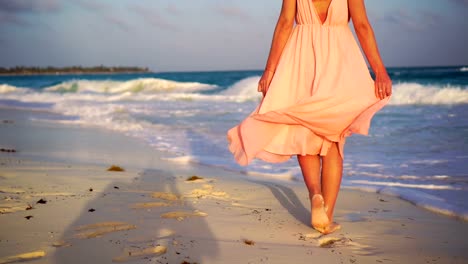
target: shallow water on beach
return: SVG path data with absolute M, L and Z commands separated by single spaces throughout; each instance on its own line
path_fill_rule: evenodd
M 76 123 L 85 126 L 96 126 L 116 131 L 141 139 L 164 153 L 166 159 L 183 164 L 190 162 L 219 167 L 256 177 L 272 177 L 286 180 L 301 181 L 301 174 L 294 157 L 288 162 L 273 165 L 257 160 L 247 167 L 241 167 L 236 164 L 227 148 L 226 131 L 237 124 L 253 110 L 260 100 L 256 87 L 261 71 L 231 71 L 225 72 L 157 73 L 139 74 L 87 75 L 0 76 L 0 106 L 54 112 L 62 115 L 46 121 L 64 123 Z M 468 219 L 468 207 L 465 203 L 468 197 L 468 88 L 468 67 L 446 67 L 389 68 L 394 85 L 394 94 L 390 104 L 375 116 L 368 137 L 356 135 L 349 138 L 345 150 L 345 164 L 343 186 L 353 188 L 396 195 L 431 210 Z M 38 114 L 31 119 L 43 119 L 46 115 Z

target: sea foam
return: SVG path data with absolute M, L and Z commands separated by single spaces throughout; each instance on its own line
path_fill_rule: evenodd
M 19 93 L 21 94 L 30 91 L 30 90 L 26 88 L 22 88 L 13 86 L 6 84 L 0 84 L 0 94 L 15 93 Z
M 435 105 L 468 104 L 468 89 L 463 89 L 462 87 L 452 86 L 444 86 L 444 87 L 433 85 L 424 85 L 416 83 L 399 83 L 394 85 L 394 90 L 390 104 L 393 105 Z
M 468 104 L 468 90 L 466 87 L 454 86 L 426 85 L 415 83 L 401 82 L 403 83 L 398 83 L 393 86 L 393 94 L 389 105 L 441 105 L 464 104 Z M 243 100 L 261 99 L 261 93 L 257 92 L 258 82 L 260 77 L 256 76 L 242 79 L 225 90 L 220 94 L 232 97 L 235 96 Z
M 262 99 L 262 95 L 257 91 L 259 76 L 254 76 L 243 79 L 224 89 L 215 85 L 196 82 L 179 82 L 154 78 L 142 78 L 126 81 L 102 81 L 76 80 L 68 81 L 39 90 L 35 90 L 4 84 L 0 85 L 0 93 L 4 99 L 9 99 L 23 101 L 33 101 L 44 102 L 70 100 L 113 102 L 130 100 L 135 101 L 219 101 L 242 102 Z M 443 105 L 468 104 L 468 88 L 459 86 L 422 85 L 424 84 L 402 82 L 395 84 L 390 105 Z
M 261 95 L 260 94 L 257 89 L 258 89 L 258 83 L 261 77 L 257 76 L 253 76 L 255 77 L 249 77 L 241 80 L 232 85 L 222 92 L 223 95 L 234 96 L 254 97 L 258 97 Z
M 120 81 L 102 80 L 98 81 L 84 80 L 74 80 L 61 83 L 44 89 L 45 91 L 52 92 L 60 92 L 79 93 L 88 92 L 109 94 L 134 93 L 157 93 L 180 92 L 198 92 L 211 90 L 217 87 L 216 85 L 212 85 L 195 82 L 178 82 L 169 80 L 154 78 L 141 78 L 127 81 Z

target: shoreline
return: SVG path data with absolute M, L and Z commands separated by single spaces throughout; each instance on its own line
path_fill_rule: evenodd
M 242 175 L 220 169 L 192 164 L 182 164 L 161 160 L 161 154 L 141 141 L 118 133 L 101 129 L 30 120 L 30 112 L 21 110 L 0 111 L 0 120 L 11 120 L 0 124 L 0 147 L 18 149 L 16 153 L 0 153 L 0 208 L 13 212 L 0 214 L 2 233 L 0 241 L 0 261 L 28 252 L 32 263 L 107 263 L 123 262 L 140 263 L 151 261 L 158 263 L 285 263 L 309 263 L 314 260 L 329 263 L 415 263 L 465 263 L 468 253 L 465 249 L 468 245 L 463 235 L 468 231 L 467 223 L 427 211 L 395 197 L 373 193 L 343 189 L 338 198 L 335 220 L 342 225 L 342 229 L 324 237 L 309 227 L 309 208 L 306 188 L 301 184 Z M 110 172 L 106 169 L 112 165 L 124 167 L 125 172 Z M 195 175 L 203 179 L 186 180 Z M 47 200 L 45 204 L 37 203 L 40 199 Z M 28 210 L 28 203 L 34 209 Z
M 345 177 L 341 185 L 341 189 L 357 190 L 361 192 L 372 193 L 378 195 L 385 194 L 406 201 L 419 208 L 439 215 L 468 223 L 468 213 L 464 208 L 452 203 L 446 203 L 443 198 L 417 190 L 412 189 L 404 190 L 388 186 L 351 184 L 349 178 Z M 256 173 L 251 173 L 248 171 L 240 171 L 224 168 L 230 175 L 241 175 L 244 177 L 262 178 L 268 181 L 275 181 L 284 182 L 287 184 L 294 184 L 303 185 L 303 180 L 289 177 L 278 177 L 278 175 L 273 176 L 268 174 Z M 100 126 L 91 126 L 85 125 L 83 128 L 91 131 L 95 129 L 100 132 L 110 136 L 110 141 L 127 140 L 127 137 L 118 132 L 104 128 Z M 166 163 L 177 164 L 181 166 L 202 166 L 208 169 L 216 168 L 216 166 L 202 164 L 185 159 L 163 157 Z M 46 120 L 38 122 L 48 127 L 54 127 L 54 120 L 62 120 L 62 115 L 46 110 L 41 110 L 41 115 L 47 115 Z M 147 145 L 146 141 L 139 138 L 130 137 L 131 140 L 135 140 L 141 148 L 151 152 L 156 153 L 157 151 Z M 29 111 L 20 107 L 14 108 L 0 105 L 0 111 Z M 66 118 L 64 124 L 58 124 L 58 126 L 69 126 L 81 129 L 81 125 L 78 124 L 68 123 Z M 83 155 L 74 157 L 73 162 L 83 159 Z M 4 148 L 8 149 L 8 146 L 0 146 L 0 148 Z M 118 149 L 112 149 L 113 152 L 118 152 Z M 102 148 L 109 150 L 107 145 Z M 134 155 L 139 155 L 135 149 Z M 33 115 L 39 113 L 37 109 Z M 100 142 L 93 142 L 94 145 Z M 93 137 L 90 134 L 88 138 Z M 55 161 L 64 161 L 60 159 Z M 72 141 L 72 138 L 67 139 Z

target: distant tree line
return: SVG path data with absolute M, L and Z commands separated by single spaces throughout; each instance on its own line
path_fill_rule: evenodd
M 123 73 L 130 72 L 128 73 L 143 72 L 149 72 L 149 69 L 146 67 L 127 67 L 123 66 L 109 67 L 101 65 L 100 66 L 86 67 L 80 66 L 58 67 L 54 67 L 50 66 L 46 67 L 35 67 L 19 66 L 7 68 L 3 67 L 0 67 L 0 74 L 58 74 L 56 73 L 63 74 L 96 73 Z

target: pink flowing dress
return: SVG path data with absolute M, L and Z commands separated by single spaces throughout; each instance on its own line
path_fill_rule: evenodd
M 346 137 L 354 133 L 367 135 L 372 116 L 388 102 L 389 98 L 381 100 L 376 97 L 374 83 L 358 45 L 348 25 L 348 0 L 332 0 L 329 6 L 326 19 L 322 24 L 312 0 L 297 0 L 296 24 L 281 55 L 276 71 L 266 94 L 257 108 L 241 123 L 227 132 L 229 147 L 239 165 L 246 165 L 256 158 L 275 163 L 287 161 L 293 155 L 318 155 L 325 156 L 333 142 L 338 142 L 339 150 L 342 157 Z

